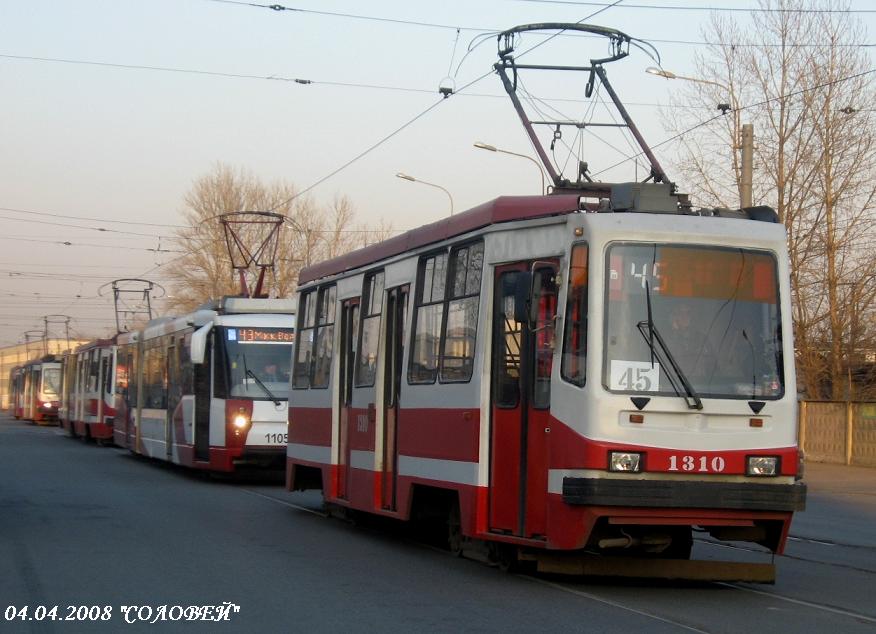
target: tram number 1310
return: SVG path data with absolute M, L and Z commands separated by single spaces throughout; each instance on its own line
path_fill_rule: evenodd
M 708 456 L 676 455 L 671 455 L 669 458 L 669 464 L 668 471 L 678 471 L 708 473 L 718 473 L 723 472 L 726 466 L 725 459 L 720 456 L 714 456 L 710 460 Z

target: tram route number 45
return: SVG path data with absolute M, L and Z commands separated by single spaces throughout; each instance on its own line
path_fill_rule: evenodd
M 656 361 L 652 366 L 651 361 L 638 361 L 612 360 L 610 371 L 610 388 L 614 390 L 644 392 L 655 392 L 659 390 L 660 366 Z

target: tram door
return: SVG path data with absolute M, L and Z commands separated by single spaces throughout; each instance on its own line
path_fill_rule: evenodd
M 381 505 L 384 510 L 396 510 L 397 472 L 398 453 L 397 435 L 402 368 L 404 353 L 406 315 L 409 286 L 405 285 L 387 290 L 386 330 L 383 379 L 384 405 L 382 448 L 383 458 L 381 494 Z
M 166 367 L 167 387 L 167 407 L 165 431 L 166 455 L 168 460 L 172 460 L 175 427 L 177 417 L 181 415 L 181 411 L 177 411 L 182 396 L 178 349 L 174 344 L 167 348 Z
M 348 487 L 350 476 L 350 438 L 354 428 L 350 421 L 353 417 L 353 379 L 356 366 L 356 359 L 359 313 L 359 297 L 343 301 L 341 308 L 341 343 L 339 381 L 339 429 L 336 461 L 337 465 L 337 498 L 348 499 Z
M 522 262 L 495 268 L 495 301 L 493 313 L 492 417 L 489 519 L 491 531 L 536 538 L 545 535 L 548 479 L 548 437 L 550 433 L 550 384 L 557 304 L 556 263 L 552 261 Z M 531 309 L 527 300 L 531 293 L 534 305 Z
M 104 399 L 104 392 L 108 391 L 109 377 L 109 372 L 108 367 L 110 360 L 102 350 L 100 353 L 100 371 L 98 376 L 96 413 L 97 417 L 96 423 L 104 423 L 104 410 L 105 406 Z
M 213 390 L 213 349 L 216 341 L 211 333 L 205 352 L 204 362 L 193 367 L 193 392 L 195 396 L 194 429 L 194 442 L 195 460 L 202 461 L 210 461 L 210 439 L 209 435 L 210 425 L 210 409 Z

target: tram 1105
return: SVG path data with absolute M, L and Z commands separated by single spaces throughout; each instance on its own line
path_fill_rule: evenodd
M 143 330 L 119 335 L 116 380 L 116 416 L 113 430 L 115 443 L 140 454 L 199 469 L 229 472 L 244 464 L 282 465 L 285 451 L 288 390 L 295 329 L 293 300 L 228 297 L 182 317 L 154 319 Z

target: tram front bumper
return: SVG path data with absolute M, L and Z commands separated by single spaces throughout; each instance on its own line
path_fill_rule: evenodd
M 789 484 L 771 484 L 760 482 L 713 482 L 693 481 L 566 477 L 563 481 L 563 502 L 572 505 L 639 507 L 650 508 L 690 508 L 785 512 L 805 510 L 806 485 L 800 481 Z

